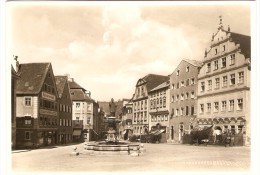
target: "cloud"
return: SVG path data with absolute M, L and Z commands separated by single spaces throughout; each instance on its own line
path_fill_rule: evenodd
M 146 10 L 140 6 L 135 5 L 125 6 L 114 5 L 93 7 L 84 6 L 80 7 L 66 8 L 62 7 L 58 9 L 51 6 L 45 6 L 33 11 L 33 7 L 24 9 L 20 8 L 13 10 L 15 14 L 12 29 L 14 46 L 11 55 L 16 54 L 28 62 L 42 62 L 51 61 L 55 74 L 70 74 L 81 85 L 92 92 L 93 96 L 96 100 L 110 100 L 112 95 L 115 99 L 124 98 L 130 98 L 133 94 L 136 83 L 138 79 L 150 73 L 165 75 L 171 74 L 179 63 L 183 58 L 192 59 L 199 59 L 200 54 L 203 55 L 205 46 L 200 44 L 211 38 L 205 37 L 205 29 L 201 30 L 196 24 L 196 19 L 192 19 L 192 23 L 181 21 L 180 14 L 187 14 L 180 9 L 174 12 L 174 7 L 170 8 L 164 9 L 154 16 L 152 12 L 156 12 L 157 7 L 153 7 L 149 13 L 146 11 L 151 7 L 146 7 Z M 186 19 L 190 19 L 190 15 L 186 15 Z M 199 22 L 204 22 L 201 18 Z M 172 15 L 172 18 L 166 18 Z

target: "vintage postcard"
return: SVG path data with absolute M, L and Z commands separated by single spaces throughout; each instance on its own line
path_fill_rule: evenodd
M 257 139 L 256 122 L 254 97 L 256 57 L 256 1 L 222 1 L 218 2 L 204 1 L 143 1 L 123 1 L 119 2 L 93 1 L 6 1 L 5 6 L 5 71 L 4 75 L 8 85 L 5 89 L 6 108 L 3 108 L 6 144 L 6 154 L 5 169 L 8 174 L 49 173 L 71 173 L 75 174 L 96 173 L 193 173 L 197 174 L 206 173 L 218 174 L 223 173 L 252 174 L 256 173 L 256 152 Z

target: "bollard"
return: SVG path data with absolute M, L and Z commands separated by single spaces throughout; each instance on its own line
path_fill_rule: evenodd
M 139 155 L 137 148 L 138 147 L 134 147 L 133 149 L 133 153 L 129 154 L 134 157 L 140 156 Z
M 79 154 L 79 152 L 77 152 L 77 147 L 75 146 L 74 148 L 73 146 L 73 150 L 70 154 L 70 156 L 78 156 Z
M 140 147 L 139 152 L 141 156 L 142 154 L 143 156 L 144 152 L 146 152 L 146 149 L 145 149 L 143 144 L 140 144 Z

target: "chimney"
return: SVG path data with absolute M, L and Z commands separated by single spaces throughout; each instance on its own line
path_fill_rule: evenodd
M 230 26 L 228 24 L 228 32 L 230 32 Z

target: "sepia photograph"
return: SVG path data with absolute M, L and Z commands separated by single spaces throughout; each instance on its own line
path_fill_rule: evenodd
M 251 73 L 251 67 L 255 72 L 256 44 L 256 1 L 119 1 L 5 1 L 5 49 L 4 61 L 5 67 L 6 94 L 1 92 L 2 99 L 7 99 L 6 107 L 2 107 L 5 118 L 3 128 L 7 142 L 3 141 L 7 151 L 6 171 L 10 174 L 65 173 L 75 174 L 98 173 L 162 173 L 225 174 L 229 173 L 244 174 L 255 173 L 256 164 L 255 155 L 260 152 L 255 149 L 257 133 L 253 128 L 258 120 L 252 110 L 252 99 L 254 95 L 251 91 L 257 72 Z

